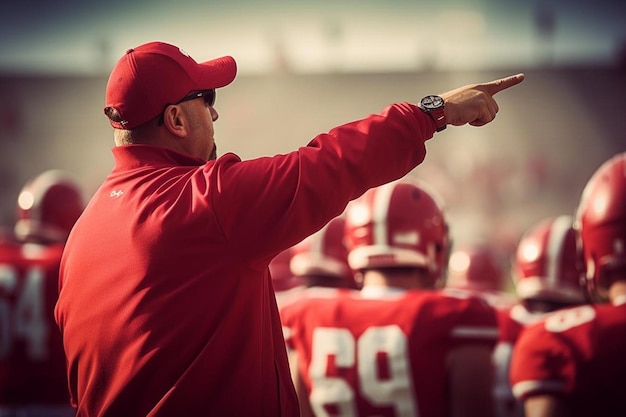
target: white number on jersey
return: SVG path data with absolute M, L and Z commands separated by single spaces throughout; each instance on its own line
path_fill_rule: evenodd
M 552 332 L 562 332 L 582 324 L 592 321 L 595 317 L 595 311 L 593 307 L 589 306 L 582 306 L 578 307 L 572 308 L 557 311 L 549 316 L 545 321 L 545 329 Z
M 48 354 L 46 341 L 48 336 L 49 330 L 44 311 L 44 274 L 41 268 L 34 267 L 26 271 L 25 279 L 21 288 L 19 287 L 17 271 L 11 265 L 0 265 L 0 359 L 6 358 L 13 350 L 15 341 L 22 340 L 26 342 L 27 352 L 30 358 L 34 360 L 43 360 L 47 358 Z M 14 301 L 8 296 L 15 296 Z
M 310 403 L 317 416 L 330 416 L 324 406 L 332 404 L 337 410 L 336 416 L 348 417 L 357 415 L 354 389 L 343 379 L 326 375 L 327 360 L 330 355 L 335 356 L 335 363 L 338 368 L 356 367 L 361 389 L 360 395 L 372 404 L 378 406 L 393 406 L 397 416 L 418 416 L 416 402 L 413 395 L 413 387 L 407 349 L 408 345 L 406 336 L 398 326 L 370 327 L 355 341 L 354 337 L 347 329 L 335 328 L 318 328 L 313 331 L 312 356 L 309 373 L 312 383 L 312 390 L 310 396 Z M 378 373 L 378 364 L 381 357 L 386 359 L 389 375 L 382 379 Z

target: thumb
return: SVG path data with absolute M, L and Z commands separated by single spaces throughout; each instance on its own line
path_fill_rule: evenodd
M 515 75 L 499 79 L 483 84 L 486 92 L 492 96 L 499 92 L 508 88 L 516 85 L 520 83 L 524 80 L 525 74 L 521 73 Z

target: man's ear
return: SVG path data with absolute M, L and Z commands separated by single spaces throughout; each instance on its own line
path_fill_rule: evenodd
M 174 135 L 179 137 L 183 137 L 187 136 L 187 129 L 188 121 L 184 112 L 181 106 L 177 105 L 169 105 L 165 110 L 163 116 L 163 123 L 166 128 Z

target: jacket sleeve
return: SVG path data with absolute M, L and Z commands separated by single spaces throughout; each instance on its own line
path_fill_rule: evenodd
M 242 255 L 272 256 L 318 230 L 332 218 L 342 213 L 348 202 L 364 193 L 368 189 L 401 178 L 422 162 L 426 153 L 425 142 L 433 136 L 435 127 L 431 119 L 414 105 L 407 103 L 391 105 L 379 114 L 371 115 L 363 119 L 342 125 L 316 137 L 306 146 L 287 154 L 242 161 L 232 155 L 220 158 L 206 170 L 213 193 L 211 199 L 220 225 L 230 243 L 236 245 Z

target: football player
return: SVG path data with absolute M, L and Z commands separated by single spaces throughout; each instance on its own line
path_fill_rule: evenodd
M 306 238 L 292 248 L 292 257 L 290 261 L 290 269 L 292 274 L 300 278 L 307 287 L 331 287 L 356 289 L 357 285 L 354 276 L 347 259 L 348 253 L 344 238 L 345 220 L 343 216 L 338 216 L 325 225 L 322 229 Z
M 612 416 L 623 415 L 626 408 L 626 361 L 624 355 L 626 346 L 626 152 L 613 157 L 601 165 L 587 183 L 581 197 L 574 222 L 580 258 L 579 264 L 589 298 L 596 303 L 561 310 L 528 327 L 523 331 L 513 352 L 510 377 L 515 395 L 524 402 L 525 416 Z
M 290 248 L 289 271 L 291 276 L 303 285 L 287 293 L 276 294 L 280 308 L 301 298 L 306 297 L 308 293 L 316 294 L 319 288 L 343 288 L 356 289 L 357 285 L 352 271 L 348 263 L 347 257 L 348 253 L 344 238 L 345 220 L 344 216 L 339 216 L 334 218 L 321 229 Z M 296 351 L 288 349 L 291 373 L 295 384 L 298 384 L 297 363 L 298 359 Z
M 497 308 L 506 308 L 511 306 L 517 299 L 508 293 L 508 278 L 505 256 L 488 243 L 483 241 L 477 241 L 461 245 L 452 252 L 448 265 L 446 284 L 447 289 L 468 291 L 483 297 Z
M 515 399 L 509 381 L 509 371 L 512 351 L 522 329 L 526 326 L 537 321 L 549 313 L 563 308 L 585 303 L 584 295 L 578 283 L 579 275 L 576 266 L 576 241 L 571 216 L 563 215 L 542 219 L 528 228 L 518 243 L 513 264 L 513 276 L 516 293 L 520 301 L 511 307 L 498 311 L 500 330 L 500 338 L 494 353 L 494 363 L 496 370 L 494 393 L 497 417 L 523 416 L 523 408 L 521 403 Z
M 288 347 L 298 352 L 297 386 L 303 415 L 330 416 L 492 416 L 490 357 L 497 335 L 496 313 L 484 300 L 464 294 L 462 298 L 447 296 L 440 289 L 449 251 L 448 227 L 441 202 L 426 185 L 404 179 L 370 190 L 349 205 L 346 214 L 346 240 L 349 264 L 362 284 L 362 290 L 319 288 L 317 292 L 282 308 L 283 323 Z
M 82 212 L 83 206 L 82 191 L 77 182 L 67 174 L 56 170 L 44 172 L 23 186 L 18 198 L 14 239 L 0 240 L 0 415 L 21 416 L 59 417 L 75 415 L 75 411 L 70 405 L 65 366 L 65 358 L 60 334 L 54 320 L 53 311 L 57 299 L 59 264 L 65 241 L 74 223 Z
M 278 307 L 280 307 L 295 295 L 305 288 L 304 284 L 300 278 L 292 273 L 290 269 L 290 262 L 293 255 L 293 248 L 288 248 L 273 258 L 269 265 L 269 269 L 272 279 L 272 283 Z

